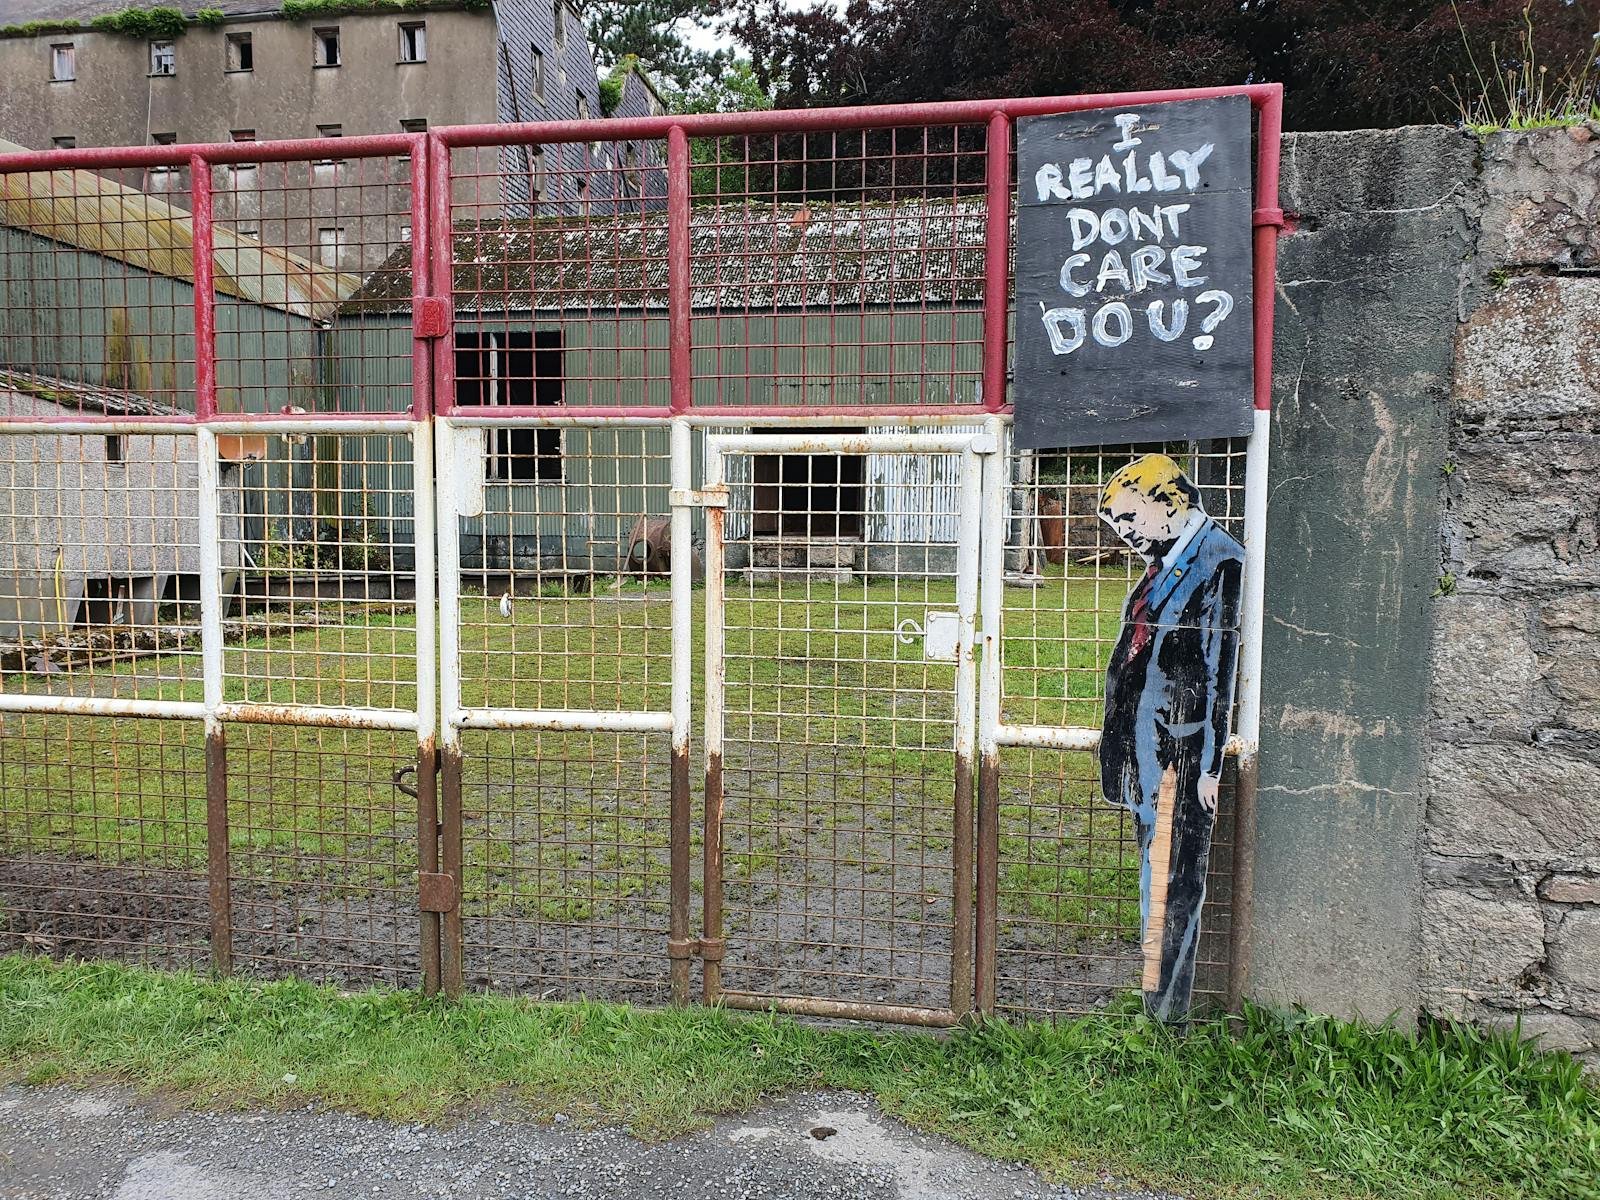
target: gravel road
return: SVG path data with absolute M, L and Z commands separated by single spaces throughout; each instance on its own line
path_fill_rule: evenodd
M 309 1108 L 284 1112 L 216 1113 L 173 1111 L 119 1089 L 25 1088 L 0 1088 L 0 1200 L 298 1200 L 302 1198 L 570 1198 L 574 1200 L 1134 1200 L 1181 1200 L 1171 1196 L 1101 1187 L 1070 1189 L 1048 1185 L 1029 1169 L 976 1156 L 939 1139 L 910 1131 L 860 1096 L 843 1093 L 802 1094 L 717 1123 L 712 1129 L 665 1144 L 647 1145 L 616 1129 L 583 1130 L 560 1118 L 546 1125 L 485 1113 L 440 1126 L 398 1125 Z

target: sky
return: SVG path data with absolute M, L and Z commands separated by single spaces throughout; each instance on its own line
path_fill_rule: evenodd
M 733 43 L 722 31 L 714 29 L 704 29 L 689 22 L 680 23 L 688 42 L 697 49 L 712 50 L 731 48 Z M 781 0 L 785 7 L 792 10 L 804 10 L 826 5 L 838 9 L 844 8 L 845 0 Z

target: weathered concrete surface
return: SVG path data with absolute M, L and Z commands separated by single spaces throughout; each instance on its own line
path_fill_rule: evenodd
M 1457 318 L 1471 291 L 1467 259 L 1478 205 L 1476 139 L 1437 127 L 1384 132 L 1295 136 L 1286 139 L 1281 196 L 1298 225 L 1280 241 L 1266 612 L 1263 722 L 1251 990 L 1264 1001 L 1307 1001 L 1323 1011 L 1413 1020 L 1417 1011 L 1421 877 L 1417 850 L 1424 803 L 1430 597 L 1438 586 L 1439 495 Z
M 984 1158 L 905 1128 L 855 1094 L 827 1093 L 794 1096 L 670 1144 L 644 1144 L 617 1129 L 580 1130 L 567 1123 L 536 1125 L 512 1112 L 478 1113 L 446 1126 L 398 1125 L 322 1111 L 219 1113 L 162 1112 L 119 1089 L 0 1088 L 0 1200 L 62 1200 L 97 1196 L 111 1200 L 296 1200 L 303 1197 L 575 1198 L 629 1200 L 699 1197 L 758 1200 L 1181 1200 L 1177 1197 L 1104 1185 L 1073 1189 L 1047 1184 L 1029 1169 Z

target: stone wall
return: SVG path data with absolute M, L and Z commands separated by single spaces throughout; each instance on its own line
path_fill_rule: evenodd
M 1421 1001 L 1425 1009 L 1505 1025 L 1517 1020 L 1547 1045 L 1576 1051 L 1600 1065 L 1600 545 L 1600 130 L 1581 129 L 1489 138 L 1483 153 L 1479 269 L 1487 272 L 1488 292 L 1459 329 L 1443 489 L 1441 594 L 1434 599 L 1433 674 L 1423 868 Z
M 1295 223 L 1281 241 L 1255 933 L 1251 985 L 1259 998 L 1408 1023 L 1423 1012 L 1511 1024 L 1600 1064 L 1600 243 L 1600 128 L 1475 137 L 1440 127 L 1289 137 L 1284 151 L 1283 202 Z

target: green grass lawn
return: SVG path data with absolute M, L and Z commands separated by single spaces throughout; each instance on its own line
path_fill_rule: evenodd
M 821 807 L 829 824 L 853 821 L 892 831 L 918 803 L 916 833 L 944 845 L 950 832 L 943 799 L 953 785 L 953 666 L 925 661 L 920 640 L 896 637 L 899 622 L 954 608 L 953 584 L 910 577 L 866 584 L 727 585 L 728 754 L 782 785 L 729 807 L 746 836 L 727 857 L 730 877 L 753 876 L 782 852 L 782 831 Z M 665 739 L 586 734 L 502 733 L 466 737 L 465 788 L 470 819 L 467 894 L 490 908 L 512 868 L 550 920 L 582 920 L 613 913 L 647 889 L 664 851 Z M 195 870 L 206 863 L 204 769 L 200 729 L 190 722 L 8 715 L 0 732 L 0 851 Z M 393 733 L 234 725 L 229 730 L 230 836 L 236 875 L 336 879 L 345 894 L 396 888 L 415 870 L 413 803 L 392 787 L 391 774 L 414 757 L 412 739 Z M 461 625 L 462 701 L 469 706 L 620 710 L 669 708 L 670 611 L 666 584 L 601 584 L 592 595 L 518 595 L 507 619 L 499 595 L 466 594 Z M 1114 827 L 1119 816 L 1098 803 L 1088 757 L 1006 752 L 1003 792 L 1003 879 L 1014 909 L 1036 920 L 1126 928 L 1133 885 Z M 321 605 L 279 604 L 276 626 L 257 619 L 224 650 L 227 700 L 407 708 L 415 704 L 415 616 L 383 605 Z M 1114 635 L 1124 582 L 1058 570 L 1042 587 L 1006 591 L 1006 686 L 1011 720 L 1096 725 L 1105 640 Z M 198 665 L 188 655 L 149 655 L 98 668 L 92 679 L 51 676 L 55 689 L 199 701 Z M 695 589 L 695 693 L 703 692 L 704 591 Z M 797 787 L 787 764 L 809 747 L 806 783 Z
M 830 1031 L 781 1018 L 703 1008 L 650 1011 L 595 1004 L 557 1005 L 481 996 L 443 1004 L 405 992 L 345 994 L 300 983 L 223 982 L 104 964 L 61 964 L 17 956 L 0 959 L 0 1078 L 36 1083 L 110 1080 L 198 1106 L 329 1106 L 399 1120 L 436 1120 L 509 1095 L 530 1120 L 566 1112 L 582 1123 L 622 1123 L 648 1139 L 673 1136 L 778 1092 L 836 1086 L 871 1093 L 893 1114 L 991 1155 L 1027 1162 L 1062 1180 L 1093 1184 L 1102 1170 L 1130 1183 L 1181 1189 L 1204 1198 L 1253 1197 L 1262 1200 L 1596 1200 L 1600 1195 L 1600 1097 L 1570 1058 L 1467 1027 L 1427 1026 L 1414 1038 L 1390 1029 L 1250 1009 L 1237 1030 L 1201 1023 L 1181 1038 L 1139 1017 L 1016 1027 L 992 1022 L 941 1037 L 860 1029 Z

